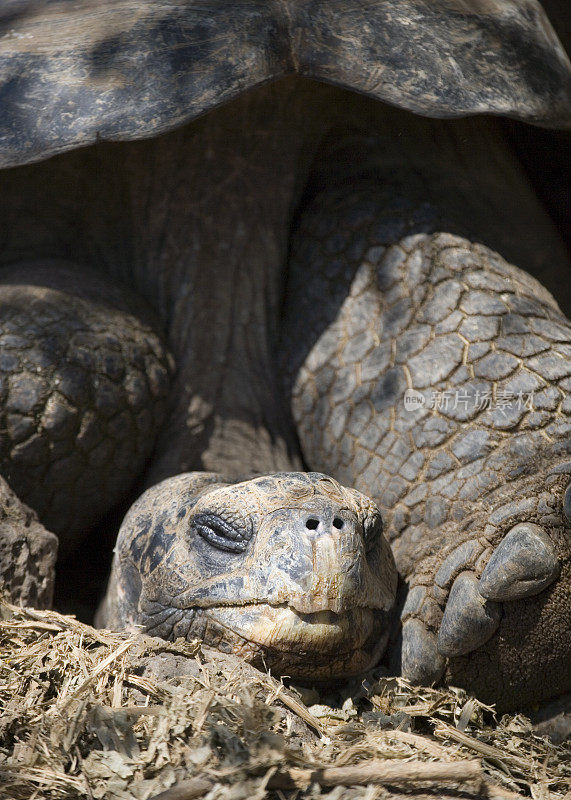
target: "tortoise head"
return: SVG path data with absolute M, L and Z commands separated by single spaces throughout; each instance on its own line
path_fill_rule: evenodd
M 372 500 L 320 473 L 281 473 L 233 484 L 205 483 L 204 474 L 189 473 L 166 480 L 146 492 L 132 507 L 120 531 L 108 594 L 99 622 L 116 628 L 140 624 L 148 633 L 169 639 L 201 637 L 207 644 L 246 656 L 250 660 L 299 679 L 329 680 L 358 674 L 376 664 L 388 640 L 388 612 L 393 605 L 396 591 L 396 571 L 389 546 L 383 535 L 381 515 Z

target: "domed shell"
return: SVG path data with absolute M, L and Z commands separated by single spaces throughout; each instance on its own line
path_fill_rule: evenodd
M 0 10 L 0 166 L 11 166 L 41 159 L 99 140 L 124 140 L 146 138 L 178 126 L 254 86 L 294 73 L 342 86 L 423 115 L 438 117 L 453 117 L 476 113 L 501 114 L 550 127 L 571 127 L 571 65 L 538 0 L 78 0 L 70 4 L 69 0 L 6 0 Z

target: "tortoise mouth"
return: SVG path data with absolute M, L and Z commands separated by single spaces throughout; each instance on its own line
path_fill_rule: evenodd
M 212 606 L 202 612 L 210 619 L 228 628 L 246 640 L 262 646 L 270 647 L 286 651 L 297 647 L 300 642 L 307 648 L 336 647 L 350 644 L 361 645 L 368 639 L 375 625 L 375 616 L 380 614 L 379 610 L 366 608 L 356 608 L 338 613 L 331 610 L 321 610 L 313 612 L 302 612 L 285 603 L 277 604 L 261 602 L 241 605 L 222 605 Z M 342 649 L 353 649 L 349 646 Z
M 377 609 L 357 608 L 338 613 L 329 610 L 303 613 L 286 604 L 272 604 L 259 602 L 240 605 L 220 605 L 198 610 L 198 617 L 207 623 L 208 627 L 223 630 L 229 639 L 236 639 L 237 649 L 252 647 L 268 649 L 285 653 L 310 653 L 345 654 L 364 647 L 375 634 L 381 635 L 384 625 L 385 614 Z
M 242 605 L 221 605 L 197 610 L 196 618 L 201 620 L 201 638 L 207 643 L 241 656 L 260 666 L 301 681 L 321 682 L 342 679 L 362 673 L 376 665 L 384 651 L 388 637 L 387 613 L 378 609 L 356 608 L 340 613 L 325 611 L 302 613 L 286 604 L 274 605 L 260 602 Z

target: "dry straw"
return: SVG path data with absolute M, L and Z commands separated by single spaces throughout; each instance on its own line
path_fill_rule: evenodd
M 124 635 L 98 630 L 56 612 L 22 609 L 2 601 L 0 611 L 0 797 L 12 800 L 87 798 L 118 800 L 185 800 L 202 797 L 212 800 L 315 798 L 350 800 L 384 798 L 509 798 L 525 796 L 540 800 L 571 800 L 571 751 L 537 736 L 525 716 L 505 716 L 497 723 L 490 709 L 457 689 L 444 690 L 412 687 L 401 679 L 371 677 L 341 694 L 319 697 L 314 693 L 287 687 L 240 661 L 191 642 L 166 643 L 143 635 Z

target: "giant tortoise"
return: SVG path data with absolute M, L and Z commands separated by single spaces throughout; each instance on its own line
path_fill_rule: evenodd
M 136 625 L 165 638 L 194 636 L 301 680 L 330 681 L 358 674 L 378 662 L 386 646 L 406 677 L 418 682 L 450 681 L 508 707 L 571 689 L 571 333 L 570 272 L 565 247 L 506 139 L 500 116 L 554 129 L 571 125 L 571 65 L 538 0 L 47 0 L 7 0 L 0 11 L 1 292 L 0 305 L 1 472 L 21 500 L 32 507 L 69 553 L 121 498 L 138 496 L 119 532 L 109 587 L 97 623 L 120 628 Z

